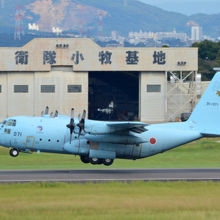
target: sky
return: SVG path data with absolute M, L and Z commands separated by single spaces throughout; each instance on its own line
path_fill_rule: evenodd
M 169 11 L 179 12 L 186 15 L 189 15 L 197 13 L 204 13 L 209 14 L 220 13 L 220 0 L 138 0 L 151 5 L 156 6 Z

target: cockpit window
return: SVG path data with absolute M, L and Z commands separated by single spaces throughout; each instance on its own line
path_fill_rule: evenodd
M 3 121 L 3 125 L 4 124 L 7 126 L 16 126 L 16 120 L 12 119 L 7 120 Z

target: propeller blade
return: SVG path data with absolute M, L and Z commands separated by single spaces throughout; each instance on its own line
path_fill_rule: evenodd
M 82 119 L 86 120 L 85 119 L 86 115 L 86 110 L 83 110 Z
M 79 138 L 82 132 L 82 127 L 79 127 L 79 131 L 78 138 Z
M 71 109 L 71 114 L 70 123 L 65 126 L 70 129 L 70 145 L 71 143 L 72 137 L 72 133 L 73 133 L 75 129 L 74 116 L 74 108 Z
M 49 111 L 49 107 L 47 106 L 46 106 L 44 114 L 47 115 L 48 115 Z
M 85 122 L 86 112 L 84 109 L 82 116 L 82 117 L 78 124 L 77 125 L 79 128 L 79 133 L 78 137 L 80 137 L 80 136 L 83 130 L 84 132 L 85 130 Z
M 70 131 L 70 145 L 71 143 L 72 137 L 72 133 Z

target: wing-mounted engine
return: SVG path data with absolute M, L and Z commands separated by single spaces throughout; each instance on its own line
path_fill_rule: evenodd
M 82 115 L 83 116 L 78 118 L 78 122 L 79 123 L 75 124 L 74 117 L 74 109 L 72 109 L 71 112 L 70 123 L 65 126 L 70 129 L 70 143 L 71 145 L 72 135 L 73 133 L 78 134 L 78 138 L 79 137 L 83 134 L 84 137 L 88 140 L 92 142 L 102 143 L 121 144 L 139 144 L 144 143 L 147 141 L 141 133 L 145 132 L 147 131 L 146 126 L 148 126 L 148 124 L 140 122 L 105 122 L 101 121 L 87 120 L 85 119 L 86 115 L 86 111 L 84 110 Z

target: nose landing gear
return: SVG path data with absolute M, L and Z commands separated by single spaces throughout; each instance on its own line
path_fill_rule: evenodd
M 10 156 L 15 157 L 17 157 L 19 155 L 19 151 L 16 149 L 14 148 L 9 151 Z

